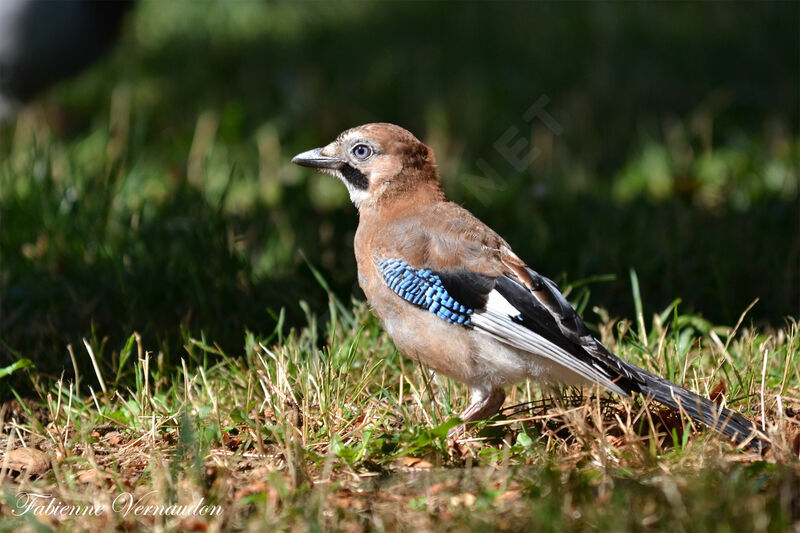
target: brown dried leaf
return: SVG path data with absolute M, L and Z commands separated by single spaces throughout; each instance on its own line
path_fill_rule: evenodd
M 672 444 L 672 432 L 675 430 L 678 440 L 682 439 L 684 429 L 683 422 L 679 413 L 672 408 L 661 408 L 653 409 L 652 413 L 652 417 L 656 431 L 666 434 L 666 444 Z M 642 428 L 646 431 L 645 427 Z
M 225 446 L 230 450 L 234 451 L 239 448 L 240 444 L 240 440 L 239 440 L 238 436 L 230 434 L 229 432 L 222 433 L 222 441 Z
M 185 531 L 201 531 L 199 532 L 207 531 L 208 527 L 208 524 L 199 520 L 198 518 L 192 516 L 183 519 L 180 523 L 180 530 Z
M 441 483 L 436 483 L 434 484 L 428 489 L 431 494 L 435 494 L 439 492 L 448 488 L 449 487 L 445 484 L 440 482 Z
M 239 500 L 242 498 L 259 493 L 266 493 L 268 502 L 273 506 L 276 507 L 280 504 L 280 498 L 276 489 L 265 482 L 261 481 L 260 482 L 251 483 L 251 484 L 238 490 L 234 494 L 234 500 Z
M 410 468 L 427 469 L 434 467 L 431 463 L 422 459 L 413 457 L 403 457 L 402 462 L 403 466 Z
M 520 492 L 516 490 L 510 490 L 498 496 L 498 499 L 502 501 L 512 501 L 520 498 Z
M 450 497 L 450 505 L 454 507 L 464 506 L 465 507 L 472 507 L 475 503 L 477 499 L 473 494 L 469 493 L 463 493 L 458 495 Z
M 261 492 L 266 492 L 270 489 L 266 482 L 261 481 L 259 482 L 251 483 L 242 488 L 238 490 L 234 493 L 234 500 L 238 500 L 244 497 Z
M 209 464 L 205 468 L 206 481 L 210 483 L 217 479 L 219 472 L 219 468 L 217 465 Z
M 455 456 L 463 460 L 467 458 L 471 453 L 471 449 L 469 443 L 462 443 L 455 440 L 451 440 L 450 445 L 453 451 Z
M 348 496 L 342 497 L 335 498 L 336 507 L 349 509 L 362 510 L 366 508 L 366 504 L 358 498 L 355 498 Z
M 723 397 L 727 392 L 726 382 L 723 379 L 710 393 L 710 400 L 718 404 L 722 404 Z
M 5 468 L 16 477 L 26 474 L 32 477 L 38 477 L 51 470 L 51 462 L 47 455 L 41 451 L 30 447 L 23 447 L 10 451 L 3 460 L 1 468 Z
M 101 477 L 100 471 L 99 473 L 97 469 L 92 468 L 92 469 L 87 470 L 78 475 L 78 481 L 84 483 L 90 483 L 95 481 Z

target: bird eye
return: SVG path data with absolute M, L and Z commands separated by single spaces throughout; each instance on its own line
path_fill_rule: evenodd
M 366 159 L 372 155 L 372 149 L 368 145 L 364 144 L 357 144 L 352 150 L 353 155 L 358 159 L 362 160 Z

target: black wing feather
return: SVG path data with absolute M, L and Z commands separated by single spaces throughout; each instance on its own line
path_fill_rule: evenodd
M 526 269 L 532 280 L 531 289 L 506 275 L 494 278 L 463 270 L 438 273 L 447 291 L 460 301 L 476 310 L 485 307 L 490 291 L 495 290 L 520 312 L 513 320 L 601 372 L 624 391 L 640 393 L 670 407 L 683 410 L 693 418 L 755 450 L 763 450 L 767 444 L 757 436 L 757 427 L 744 417 L 690 391 L 620 359 L 593 337 L 573 308 L 563 296 L 554 282 L 530 269 Z
M 494 287 L 496 278 L 491 277 L 462 269 L 446 271 L 436 272 L 444 287 L 451 296 L 460 303 L 472 309 L 481 309 L 486 305 L 488 296 L 491 291 Z
M 529 268 L 529 273 L 534 281 L 534 290 L 539 289 L 536 296 L 526 287 L 505 276 L 498 278 L 495 288 L 507 301 L 521 312 L 518 322 L 602 373 L 626 392 L 636 391 L 637 376 L 627 371 L 623 366 L 621 360 L 603 347 L 591 334 L 575 311 L 559 291 L 554 282 L 537 274 Z M 544 305 L 539 296 L 543 294 L 546 299 Z

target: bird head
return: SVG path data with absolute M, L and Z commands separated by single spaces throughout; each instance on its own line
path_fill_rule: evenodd
M 352 201 L 360 211 L 404 199 L 418 201 L 423 197 L 439 199 L 442 195 L 432 150 L 403 128 L 389 123 L 373 123 L 360 126 L 344 131 L 332 142 L 326 146 L 298 154 L 291 161 L 296 164 L 316 169 L 340 179 L 346 185 Z

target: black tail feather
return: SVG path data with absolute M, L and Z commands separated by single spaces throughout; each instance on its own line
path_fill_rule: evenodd
M 738 444 L 742 444 L 753 450 L 761 452 L 769 446 L 760 436 L 756 425 L 741 415 L 723 407 L 706 398 L 700 396 L 636 366 L 626 362 L 625 364 L 631 372 L 642 379 L 635 384 L 639 389 L 630 392 L 638 392 L 670 407 L 683 411 L 692 418 L 731 438 Z

